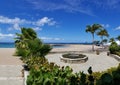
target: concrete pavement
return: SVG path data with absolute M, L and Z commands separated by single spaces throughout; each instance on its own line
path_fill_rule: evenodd
M 13 56 L 13 55 L 15 51 L 14 47 L 12 50 L 12 48 L 8 49 L 10 48 L 1 48 L 0 51 L 0 85 L 24 85 L 24 77 L 23 79 L 21 70 L 23 69 L 22 65 L 23 65 L 22 61 L 18 58 L 20 57 L 17 57 Z
M 62 67 L 63 66 L 69 66 L 73 69 L 73 73 L 74 72 L 84 71 L 86 74 L 88 69 L 91 65 L 94 72 L 103 71 L 104 71 L 112 67 L 117 67 L 118 66 L 120 62 L 113 58 L 114 57 L 107 56 L 107 52 L 102 52 L 98 55 L 95 54 L 97 53 L 87 53 L 83 52 L 85 53 L 81 53 L 87 55 L 88 57 L 88 61 L 84 63 L 72 64 L 74 63 L 70 64 L 72 63 L 65 63 L 60 61 L 60 56 L 62 56 L 62 54 L 61 53 L 51 54 L 47 55 L 46 58 L 47 58 L 49 62 L 53 62 L 58 65 Z

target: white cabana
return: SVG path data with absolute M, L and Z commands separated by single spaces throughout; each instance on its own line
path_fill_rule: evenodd
M 119 45 L 120 45 L 120 41 L 114 41 Z M 110 42 L 105 44 L 103 44 L 109 46 L 111 43 Z
M 120 45 L 120 41 L 116 41 L 117 44 Z

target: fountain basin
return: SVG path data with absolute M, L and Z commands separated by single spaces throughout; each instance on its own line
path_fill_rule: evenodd
M 61 62 L 70 63 L 83 63 L 87 61 L 88 59 L 89 58 L 85 55 L 81 54 L 63 54 L 60 58 Z

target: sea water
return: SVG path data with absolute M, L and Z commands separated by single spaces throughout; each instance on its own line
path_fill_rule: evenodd
M 90 45 L 92 44 L 90 43 L 46 43 L 47 44 L 56 44 L 52 46 L 54 47 L 52 48 L 63 48 L 67 46 L 67 44 L 69 45 L 70 44 L 75 44 L 73 45 L 77 44 L 81 45 L 79 44 Z M 11 42 L 0 42 L 0 48 L 15 48 L 15 43 Z
M 0 48 L 15 48 L 15 44 L 10 42 L 4 42 L 0 43 Z
M 15 48 L 15 43 L 9 43 L 7 42 L 3 43 L 4 42 L 0 43 L 0 48 Z M 56 48 L 63 48 L 65 46 L 61 45 L 63 46 L 56 45 L 51 47 Z

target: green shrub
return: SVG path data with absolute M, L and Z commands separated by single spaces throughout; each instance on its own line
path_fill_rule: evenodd
M 109 49 L 110 53 L 115 54 L 116 52 L 120 51 L 120 47 L 118 46 L 116 42 L 112 42 L 110 46 L 109 45 Z
M 48 62 L 46 58 L 42 57 L 31 57 L 24 59 L 24 60 L 26 64 L 27 64 L 30 69 L 39 69 L 40 66 L 44 64 L 48 64 Z
M 97 82 L 97 85 L 113 85 L 113 80 L 112 76 L 108 73 L 104 73 Z
M 91 66 L 88 70 L 88 73 L 90 74 L 84 74 L 83 72 L 75 73 L 75 74 L 73 73 L 71 68 L 67 66 L 68 67 L 63 67 L 61 68 L 53 63 L 46 63 L 48 64 L 44 64 L 40 65 L 39 69 L 31 69 L 30 71 L 30 75 L 28 77 L 27 81 L 27 85 L 120 85 L 120 63 L 119 66 L 116 68 L 112 68 L 104 72 L 101 73 L 99 72 L 95 74 L 99 74 L 95 76 L 94 77 L 95 73 L 91 71 L 93 70 L 92 69 Z
M 100 78 L 96 79 L 96 85 L 120 85 L 120 81 L 119 83 L 120 79 L 120 63 L 117 68 L 113 67 L 115 68 L 108 69 L 108 70 L 101 73 L 102 74 Z
M 16 50 L 16 55 L 18 56 L 22 56 L 20 57 L 25 58 L 29 55 L 30 51 L 28 50 L 19 48 L 19 49 Z
M 119 65 L 116 70 L 115 70 L 112 72 L 113 80 L 114 85 L 120 85 L 120 63 Z
M 114 53 L 120 57 L 120 51 L 116 52 Z
M 47 55 L 50 51 L 52 48 L 50 45 L 47 45 L 45 44 L 38 38 L 36 33 L 33 29 L 29 28 L 21 28 L 21 34 L 16 33 L 17 38 L 16 36 L 15 40 L 16 39 L 15 43 L 16 49 L 16 54 L 17 56 L 21 56 L 23 60 L 23 61 L 27 62 L 24 60 L 27 60 L 28 61 L 30 57 L 30 60 L 32 59 L 33 60 L 31 57 L 45 57 L 45 55 Z
M 38 70 L 33 69 L 30 71 L 30 75 L 28 77 L 27 81 L 27 85 L 69 85 L 69 82 L 71 81 L 69 81 L 72 77 L 76 77 L 72 74 L 72 70 L 68 67 L 67 67 L 60 69 L 60 67 L 54 65 L 50 66 L 51 64 L 47 64 L 49 65 L 45 65 L 41 66 Z M 52 69 L 49 68 L 52 67 Z
M 31 69 L 30 71 L 30 75 L 28 77 L 27 81 L 27 85 L 87 85 L 86 78 L 87 80 L 86 76 L 87 78 L 86 74 L 85 74 L 82 72 L 81 72 L 74 74 L 72 70 L 69 66 L 63 67 L 61 68 L 53 63 L 48 64 L 50 63 L 46 64 L 42 64 L 39 68 L 40 69 Z

